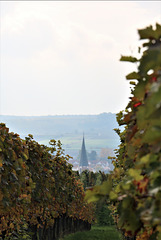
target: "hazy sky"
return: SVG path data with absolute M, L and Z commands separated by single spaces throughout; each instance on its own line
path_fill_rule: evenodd
M 0 81 L 0 114 L 7 115 L 42 115 L 77 114 L 98 114 L 104 112 L 111 112 L 116 113 L 125 108 L 128 102 L 130 94 L 130 89 L 129 84 L 125 77 L 128 73 L 135 70 L 135 65 L 128 63 L 119 61 L 121 55 L 129 55 L 137 53 L 138 48 L 142 43 L 139 39 L 137 30 L 151 25 L 155 26 L 156 22 L 161 23 L 161 1 L 0 1 L 1 15 L 0 38 L 1 42 Z

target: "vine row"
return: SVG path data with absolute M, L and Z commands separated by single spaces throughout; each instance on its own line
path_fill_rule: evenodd
M 66 216 L 75 220 L 81 220 L 90 223 L 94 220 L 94 208 L 92 204 L 88 204 L 84 199 L 85 194 L 82 183 L 76 177 L 72 169 L 72 165 L 68 163 L 70 156 L 65 155 L 60 141 L 50 140 L 50 147 L 43 145 L 41 145 L 33 139 L 33 136 L 29 134 L 25 139 L 21 139 L 19 135 L 9 131 L 5 124 L 1 122 L 0 127 L 0 236 L 11 236 L 15 232 L 19 232 L 24 221 L 30 226 L 36 226 L 37 229 L 44 227 L 44 226 L 49 227 L 54 225 L 56 219 L 61 218 L 65 214 Z

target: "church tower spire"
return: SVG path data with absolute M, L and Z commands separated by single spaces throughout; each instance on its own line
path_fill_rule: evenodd
M 80 174 L 83 170 L 88 169 L 88 164 L 89 166 L 88 161 L 87 154 L 85 145 L 84 132 L 83 134 L 83 138 L 81 151 L 80 158 L 80 162 L 79 164 Z

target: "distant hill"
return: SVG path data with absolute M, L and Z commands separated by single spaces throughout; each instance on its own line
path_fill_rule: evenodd
M 64 149 L 72 151 L 79 150 L 81 146 L 81 142 L 83 133 L 85 134 L 86 145 L 90 150 L 93 149 L 98 150 L 102 148 L 116 148 L 119 143 L 119 138 L 113 129 L 118 127 L 116 119 L 116 115 L 112 113 L 104 113 L 97 115 L 66 115 L 44 116 L 8 116 L 0 115 L 0 122 L 6 123 L 4 124 L 9 128 L 10 132 L 14 132 L 19 134 L 23 138 L 29 134 L 33 135 L 35 140 L 46 145 L 50 139 L 60 139 L 63 145 Z

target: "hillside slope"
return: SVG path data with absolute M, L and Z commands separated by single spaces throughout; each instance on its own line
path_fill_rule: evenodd
M 29 134 L 33 135 L 35 140 L 39 142 L 47 145 L 50 139 L 60 139 L 66 152 L 72 156 L 77 155 L 80 148 L 82 139 L 83 133 L 85 134 L 86 144 L 87 150 L 94 150 L 98 151 L 102 148 L 108 148 L 115 149 L 119 143 L 119 139 L 117 135 L 113 129 L 118 127 L 116 120 L 116 115 L 112 113 L 103 113 L 98 115 L 67 115 L 45 116 L 0 116 L 0 122 L 6 123 L 6 125 L 10 130 L 19 134 L 23 138 Z

